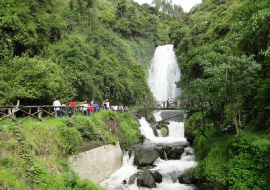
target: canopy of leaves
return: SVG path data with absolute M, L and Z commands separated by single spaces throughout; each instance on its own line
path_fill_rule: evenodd
M 259 1 L 251 0 L 243 0 L 239 1 L 227 0 L 204 0 L 203 3 L 193 8 L 184 18 L 181 24 L 175 25 L 172 29 L 170 35 L 175 45 L 178 57 L 178 61 L 182 71 L 182 76 L 180 84 L 183 90 L 182 98 L 184 102 L 189 97 L 195 106 L 200 102 L 206 104 L 206 110 L 211 111 L 215 111 L 211 115 L 215 115 L 223 110 L 223 118 L 221 118 L 221 123 L 230 122 L 236 124 L 243 125 L 243 117 L 248 123 L 252 122 L 257 129 L 269 129 L 269 101 L 268 90 L 270 73 L 269 66 L 269 51 L 270 45 L 269 40 L 270 24 L 270 3 L 266 0 Z M 202 92 L 194 96 L 194 90 Z M 216 105 L 221 106 L 220 109 L 213 108 Z M 240 122 L 236 123 L 236 114 Z M 201 82 L 197 85 L 194 84 L 199 80 Z M 224 108 L 229 107 L 229 109 Z
M 5 0 L 0 2 L 0 59 L 1 65 L 0 90 L 0 104 L 12 104 L 19 98 L 22 104 L 50 104 L 59 95 L 63 101 L 75 100 L 89 100 L 94 98 L 98 101 L 108 98 L 115 103 L 131 104 L 153 98 L 146 82 L 146 71 L 153 55 L 155 48 L 158 44 L 169 42 L 169 28 L 173 18 L 158 11 L 154 8 L 147 5 L 141 6 L 130 0 L 112 0 L 108 1 L 92 0 L 59 0 L 55 1 L 49 0 Z

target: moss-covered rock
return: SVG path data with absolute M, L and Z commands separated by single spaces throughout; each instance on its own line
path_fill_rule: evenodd
M 169 136 L 167 135 L 169 134 L 168 131 L 169 133 L 168 128 L 164 127 L 163 127 L 159 130 L 161 130 L 161 133 L 163 137 Z

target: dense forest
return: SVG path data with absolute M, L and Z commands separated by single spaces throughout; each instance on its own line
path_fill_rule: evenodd
M 92 0 L 5 0 L 0 3 L 1 14 L 0 30 L 1 34 L 0 39 L 1 44 L 0 55 L 1 68 L 0 90 L 0 104 L 12 104 L 19 98 L 22 104 L 50 104 L 56 97 L 60 97 L 62 101 L 81 100 L 89 100 L 94 98 L 98 101 L 108 98 L 115 103 L 133 104 L 148 99 L 153 99 L 146 82 L 146 69 L 150 62 L 156 46 L 162 44 L 170 42 L 168 34 L 170 23 L 183 15 L 183 10 L 178 8 L 177 11 L 171 11 L 167 14 L 158 11 L 158 9 L 146 4 L 141 6 L 131 0 L 112 0 L 108 1 Z
M 195 148 L 197 158 L 199 165 L 195 170 L 195 174 L 202 189 L 270 189 L 269 161 L 270 145 L 269 139 L 270 123 L 270 56 L 269 51 L 270 45 L 269 41 L 270 35 L 270 2 L 266 0 L 204 0 L 202 4 L 195 7 L 179 22 L 171 30 L 170 37 L 175 46 L 175 50 L 178 56 L 178 62 L 182 71 L 182 77 L 178 85 L 182 88 L 181 100 L 188 109 L 188 119 L 185 124 L 187 133 L 192 133 L 196 135 Z

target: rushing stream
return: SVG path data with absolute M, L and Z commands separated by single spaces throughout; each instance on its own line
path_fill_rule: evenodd
M 144 144 L 141 146 L 154 148 L 157 147 L 164 147 L 162 146 L 176 147 L 180 146 L 185 147 L 182 155 L 177 159 L 172 160 L 168 159 L 165 150 L 164 153 L 164 159 L 158 158 L 154 163 L 155 167 L 151 169 L 152 172 L 157 171 L 162 175 L 162 183 L 156 183 L 157 187 L 151 189 L 162 190 L 192 190 L 196 188 L 191 185 L 186 185 L 178 183 L 178 177 L 186 172 L 197 164 L 195 160 L 194 151 L 188 144 L 184 135 L 184 124 L 180 117 L 169 120 L 168 128 L 169 134 L 165 137 L 161 137 L 161 131 L 157 130 L 157 136 L 155 135 L 151 126 L 144 117 L 139 120 L 141 133 L 146 137 Z M 149 72 L 149 76 L 148 83 L 156 99 L 160 101 L 165 101 L 169 98 L 173 98 L 180 94 L 180 89 L 177 89 L 175 84 L 180 78 L 180 70 L 178 67 L 172 45 L 165 45 L 157 47 Z M 122 190 L 126 189 L 133 190 L 147 190 L 147 188 L 137 186 L 136 181 L 134 184 L 128 185 L 131 176 L 141 171 L 134 164 L 134 152 L 131 156 L 125 151 L 123 158 L 123 166 L 108 179 L 102 182 L 100 186 L 108 190 Z M 173 111 L 159 111 L 154 113 L 157 122 L 158 121 L 171 117 L 181 113 L 180 109 Z M 128 184 L 122 184 L 125 179 Z

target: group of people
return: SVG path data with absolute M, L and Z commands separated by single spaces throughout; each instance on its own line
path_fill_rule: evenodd
M 74 115 L 78 108 L 74 107 L 78 104 L 74 101 L 71 101 L 68 105 L 67 101 L 62 104 L 60 102 L 60 98 L 57 98 L 53 103 L 54 109 L 56 113 L 57 117 L 61 117 L 62 114 L 63 119 L 66 115 L 66 111 L 68 113 L 69 117 L 75 116 Z M 83 111 L 83 115 L 88 116 L 92 116 L 94 112 L 95 113 L 99 111 L 99 106 L 95 100 L 92 100 L 90 103 L 86 101 L 82 102 L 82 103 L 79 108 L 82 113 Z M 103 110 L 107 110 L 118 111 L 123 112 L 124 110 L 123 106 L 113 105 L 110 106 L 109 100 L 107 99 L 103 101 L 102 105 L 101 105 Z
M 53 102 L 54 110 L 56 113 L 57 117 L 61 117 L 62 114 L 63 119 L 66 115 L 66 111 L 68 113 L 69 117 L 72 117 L 74 115 L 75 111 L 75 107 L 77 103 L 75 101 L 71 101 L 69 104 L 69 106 L 67 102 L 65 102 L 61 104 L 60 102 L 60 98 L 58 98 Z M 68 106 L 70 107 L 65 107 Z
M 173 98 L 169 98 L 166 102 L 166 106 L 167 108 L 180 107 L 180 100 L 176 101 L 178 102 L 173 102 Z
M 124 110 L 123 106 L 119 105 L 121 106 L 115 105 L 110 105 L 109 100 L 107 99 L 105 100 L 104 100 L 101 106 L 102 106 L 103 110 L 107 110 L 118 111 L 123 112 Z
M 83 112 L 85 116 L 92 116 L 93 114 L 94 113 L 99 111 L 99 105 L 94 101 L 96 100 L 92 100 L 90 103 L 90 104 L 86 101 L 82 102 L 81 109 Z

